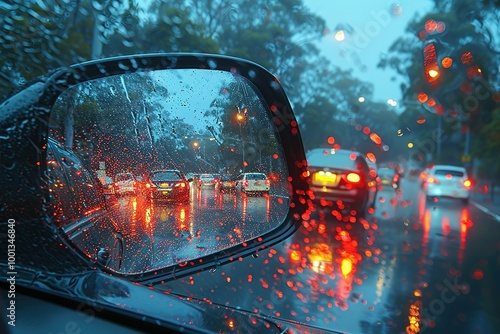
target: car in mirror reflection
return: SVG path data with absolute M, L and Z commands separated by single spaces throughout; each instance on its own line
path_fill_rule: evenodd
M 229 175 L 222 175 L 217 183 L 216 189 L 217 188 L 221 193 L 230 192 L 234 192 L 236 189 L 236 184 L 235 179 L 233 176 Z
M 115 175 L 114 181 L 115 193 L 118 195 L 136 194 L 136 190 L 137 183 L 133 174 L 131 173 L 119 173 Z
M 253 172 L 243 173 L 239 175 L 235 183 L 235 188 L 239 193 L 243 193 L 249 195 L 258 194 L 262 195 L 266 194 L 268 195 L 270 191 L 270 185 L 271 183 L 267 176 L 263 173 Z
M 184 202 L 188 202 L 190 199 L 190 187 L 189 182 L 181 171 L 177 170 L 156 170 L 151 173 L 149 192 L 150 191 L 151 198 L 156 200 L 161 199 L 166 199 Z

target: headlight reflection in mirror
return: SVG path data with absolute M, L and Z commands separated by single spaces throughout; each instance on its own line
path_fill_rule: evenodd
M 113 76 L 80 84 L 63 93 L 53 108 L 50 121 L 48 178 L 51 192 L 50 209 L 55 220 L 73 243 L 90 258 L 97 259 L 113 270 L 127 274 L 156 270 L 214 253 L 259 236 L 277 227 L 287 215 L 290 203 L 287 182 L 288 173 L 278 136 L 259 94 L 247 80 L 235 74 L 221 71 L 188 69 L 156 71 Z

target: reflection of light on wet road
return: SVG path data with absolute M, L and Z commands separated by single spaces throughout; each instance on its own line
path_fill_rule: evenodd
M 471 225 L 472 223 L 469 218 L 469 212 L 468 208 L 463 208 L 460 223 L 460 245 L 458 255 L 458 265 L 462 265 L 465 250 L 467 234 L 469 226 L 469 224 Z
M 248 197 L 246 195 L 242 195 L 242 222 L 245 223 L 246 221 L 247 213 Z
M 424 215 L 423 223 L 424 235 L 423 233 L 422 247 L 427 247 L 429 234 L 430 229 L 431 219 L 430 215 L 431 215 L 430 209 L 424 209 L 425 214 Z
M 147 227 L 151 227 L 151 219 L 153 215 L 153 209 L 151 207 L 147 207 L 145 213 L 145 222 Z
M 417 301 L 411 305 L 408 312 L 408 316 L 409 324 L 406 328 L 406 333 L 409 334 L 415 334 L 420 332 L 420 302 Z
M 375 293 L 377 297 L 372 304 L 375 305 L 381 302 L 382 297 L 384 289 L 387 289 L 387 292 L 391 290 L 389 286 L 387 286 L 386 279 L 393 277 L 394 272 L 396 265 L 396 257 L 392 257 L 387 267 L 384 265 L 382 265 L 378 273 L 376 285 L 376 289 Z M 397 247 L 394 247 L 392 252 L 389 254 L 396 254 L 397 250 Z
M 352 260 L 348 258 L 344 258 L 342 259 L 341 268 L 341 272 L 345 279 L 347 279 L 347 276 L 352 272 L 353 266 Z

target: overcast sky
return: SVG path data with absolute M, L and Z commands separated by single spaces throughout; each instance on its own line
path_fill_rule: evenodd
M 351 68 L 355 77 L 374 83 L 374 100 L 379 101 L 386 101 L 392 99 L 399 101 L 401 96 L 400 87 L 401 79 L 396 72 L 390 69 L 383 70 L 376 67 L 381 55 L 387 52 L 390 46 L 406 29 L 408 22 L 417 14 L 422 16 L 432 9 L 432 2 L 428 0 L 402 0 L 398 2 L 383 0 L 379 1 L 359 0 L 338 1 L 334 0 L 304 0 L 305 5 L 318 15 L 324 18 L 330 33 L 326 35 L 318 45 L 324 55 L 335 65 L 345 69 Z M 347 29 L 352 29 L 354 33 L 341 42 L 336 41 L 334 37 L 336 29 L 341 27 Z M 390 80 L 396 77 L 396 81 Z

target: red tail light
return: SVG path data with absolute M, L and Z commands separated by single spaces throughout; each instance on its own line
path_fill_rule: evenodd
M 266 179 L 265 182 L 266 185 L 270 185 L 270 180 L 268 179 Z
M 359 174 L 355 173 L 349 173 L 346 178 L 349 182 L 353 183 L 357 183 L 360 182 L 361 178 L 360 178 Z
M 472 183 L 469 179 L 465 180 L 463 183 L 464 187 L 468 188 L 471 187 Z
M 244 183 L 244 187 L 248 187 L 249 182 L 247 181 L 249 180 L 245 180 Z

